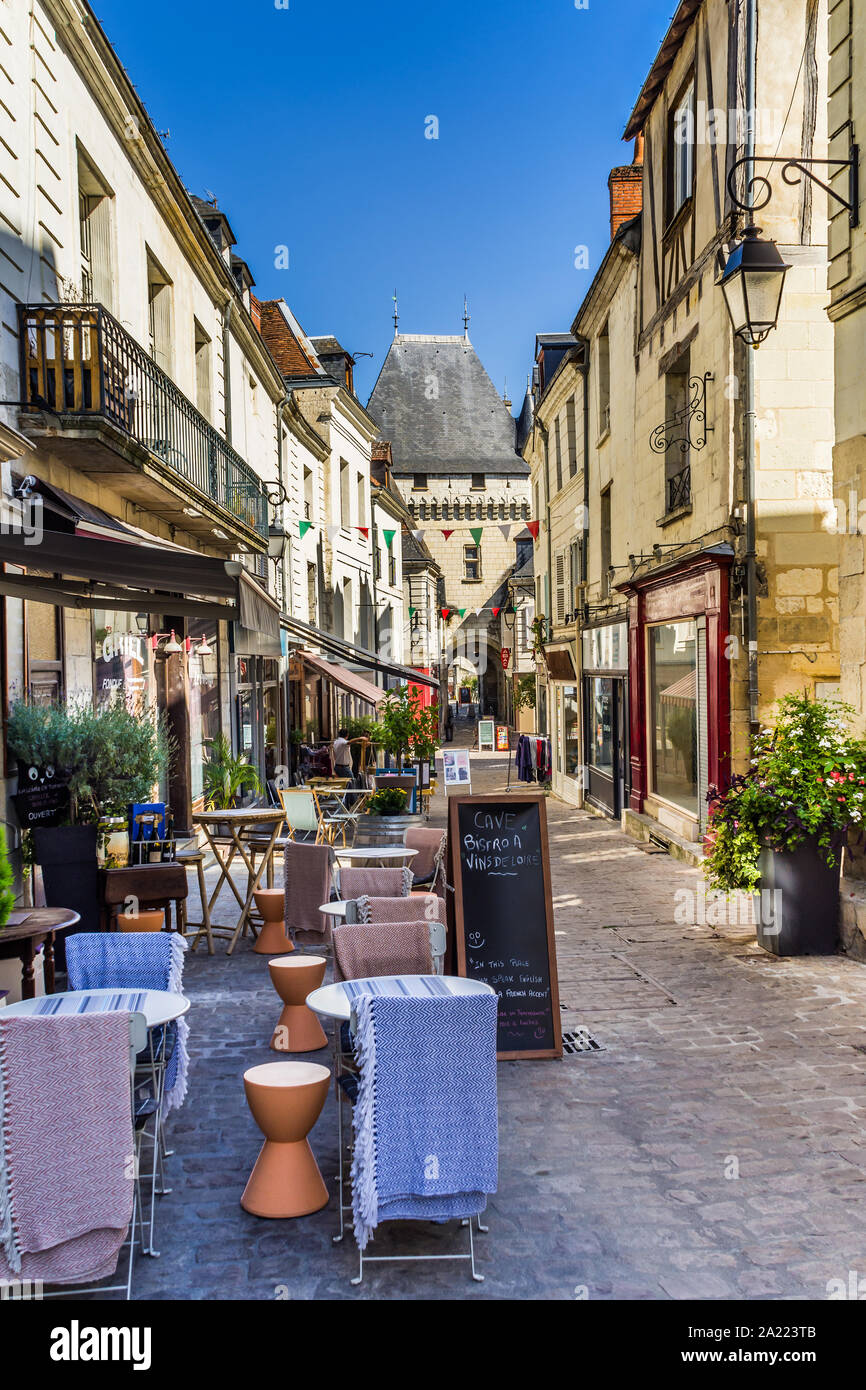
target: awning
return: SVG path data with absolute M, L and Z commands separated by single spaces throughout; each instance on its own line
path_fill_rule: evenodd
M 696 672 L 693 668 L 684 675 L 660 693 L 660 699 L 668 703 L 683 707 L 695 706 L 697 697 Z
M 347 692 L 357 696 L 366 702 L 375 706 L 384 696 L 386 692 L 358 674 L 336 664 L 327 662 L 322 658 L 302 650 L 296 654 L 302 659 L 304 666 L 314 670 Z
M 259 655 L 279 658 L 282 654 L 280 638 L 280 610 L 277 604 L 238 562 L 228 562 L 225 568 L 237 571 L 239 586 L 239 615 L 235 630 L 235 652 L 241 655 Z
M 282 627 L 291 634 L 312 645 L 323 648 L 349 662 L 396 677 L 403 683 L 412 683 L 427 686 L 438 691 L 440 687 L 439 680 L 414 668 L 387 661 L 344 640 L 323 632 L 299 620 L 284 614 L 281 619 Z
M 121 541 L 46 530 L 40 535 L 0 534 L 0 562 L 39 572 L 35 574 L 0 574 L 0 594 L 78 609 L 109 608 L 121 611 L 142 611 L 232 620 L 240 616 L 240 564 L 161 544 L 146 544 L 131 533 Z

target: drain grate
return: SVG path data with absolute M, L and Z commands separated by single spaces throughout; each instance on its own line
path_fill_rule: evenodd
M 586 1027 L 579 1027 L 563 1034 L 563 1050 L 566 1055 L 572 1055 L 603 1050 L 602 1046 Z

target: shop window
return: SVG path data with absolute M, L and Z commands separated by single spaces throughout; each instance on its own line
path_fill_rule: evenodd
M 652 788 L 654 793 L 693 815 L 698 815 L 698 724 L 697 625 L 693 620 L 651 626 L 647 631 L 649 708 L 651 732 Z
M 590 764 L 598 771 L 612 778 L 614 774 L 614 695 L 612 678 L 594 677 L 587 682 L 589 699 L 588 717 L 589 725 L 588 751 Z
M 581 770 L 581 748 L 578 691 L 576 686 L 564 686 L 563 691 L 563 747 L 564 769 L 566 775 L 579 778 Z
M 60 699 L 62 682 L 62 654 L 60 624 L 60 610 L 52 605 L 27 601 L 25 607 L 27 667 L 27 687 L 30 699 L 35 703 L 53 704 Z
M 221 728 L 220 708 L 218 640 L 215 622 L 195 619 L 189 621 L 188 630 L 191 646 L 188 662 L 189 686 L 190 773 L 192 799 L 196 800 L 203 795 L 203 766 L 206 759 L 208 741 L 216 737 Z
M 475 581 L 482 579 L 481 562 L 481 551 L 479 545 L 464 545 L 464 581 Z
M 153 656 L 148 635 L 149 625 L 147 615 L 98 609 L 93 611 L 94 662 L 94 684 L 97 707 L 121 699 L 137 714 L 149 709 L 156 717 L 156 692 Z

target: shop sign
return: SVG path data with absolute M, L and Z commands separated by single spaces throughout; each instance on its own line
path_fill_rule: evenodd
M 503 669 L 507 670 L 511 659 L 512 649 L 504 646 L 501 650 L 500 657 Z

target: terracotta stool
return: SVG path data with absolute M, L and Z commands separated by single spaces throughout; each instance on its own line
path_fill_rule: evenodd
M 241 1198 L 242 1208 L 255 1215 L 270 1218 L 287 1218 L 308 1215 L 321 1209 L 328 1203 L 328 1193 L 307 1138 L 323 1107 L 330 1085 L 330 1071 L 324 1066 L 302 1062 L 279 1062 L 259 1065 L 244 1072 L 244 1083 L 247 1100 L 254 1119 L 266 1138 Z
M 318 1050 L 327 1045 L 327 1038 L 315 1014 L 306 1007 L 305 998 L 322 984 L 326 967 L 325 957 L 302 954 L 269 962 L 269 970 L 272 982 L 284 1006 L 271 1041 L 271 1049 L 282 1052 L 300 1053 Z
M 293 953 L 295 947 L 285 930 L 284 913 L 285 895 L 283 889 L 267 888 L 256 890 L 254 894 L 255 904 L 263 919 L 263 924 L 253 947 L 255 953 L 272 955 Z

